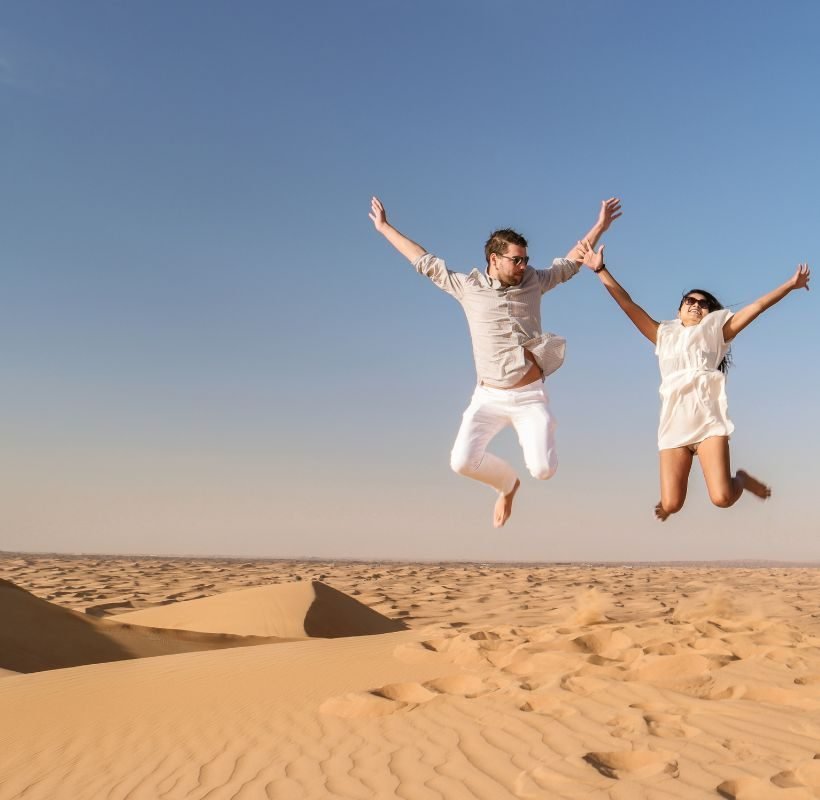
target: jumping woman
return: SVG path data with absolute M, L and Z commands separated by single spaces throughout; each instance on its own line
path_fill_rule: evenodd
M 730 470 L 729 437 L 735 427 L 728 416 L 725 381 L 730 344 L 738 334 L 762 313 L 794 290 L 809 289 L 810 270 L 807 264 L 800 264 L 791 278 L 780 286 L 735 313 L 723 307 L 713 295 L 704 290 L 694 289 L 682 296 L 676 319 L 658 323 L 649 316 L 614 278 L 604 264 L 603 246 L 596 253 L 588 242 L 580 242 L 585 263 L 592 267 L 609 293 L 641 333 L 654 344 L 661 372 L 661 413 L 658 433 L 661 495 L 654 514 L 662 522 L 684 505 L 693 457 L 699 458 L 711 501 L 718 507 L 731 507 L 745 490 L 764 500 L 771 495 L 770 488 L 741 469 L 732 477 Z

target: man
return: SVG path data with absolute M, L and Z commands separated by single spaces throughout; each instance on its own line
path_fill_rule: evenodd
M 528 469 L 535 479 L 548 480 L 558 468 L 554 437 L 555 423 L 543 383 L 545 376 L 557 369 L 563 360 L 564 339 L 541 331 L 540 301 L 543 294 L 577 274 L 583 261 L 613 221 L 621 215 L 619 198 L 603 200 L 597 222 L 564 259 L 555 259 L 551 267 L 539 271 L 528 266 L 527 240 L 511 228 L 495 231 L 485 244 L 486 272 L 474 269 L 468 274 L 449 271 L 445 262 L 399 232 L 387 220 L 386 211 L 378 198 L 372 197 L 370 218 L 379 232 L 424 275 L 461 303 L 468 320 L 478 380 L 477 387 L 467 408 L 451 454 L 451 467 L 455 472 L 491 485 L 498 493 L 493 516 L 494 527 L 502 527 L 512 512 L 512 503 L 521 482 L 510 464 L 485 450 L 493 437 L 509 424 L 515 427 Z

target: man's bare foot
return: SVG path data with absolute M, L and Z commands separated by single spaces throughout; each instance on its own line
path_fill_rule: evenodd
M 738 470 L 736 476 L 740 482 L 743 489 L 750 492 L 756 496 L 764 500 L 771 496 L 771 488 L 750 475 L 744 470 Z
M 493 521 L 494 527 L 499 528 L 505 524 L 511 514 L 514 497 L 520 485 L 520 480 L 516 479 L 515 484 L 511 492 L 505 495 L 500 493 L 494 507 L 494 519 Z
M 654 507 L 654 512 L 657 519 L 662 522 L 666 520 L 671 514 L 665 510 L 661 502 L 660 502 Z

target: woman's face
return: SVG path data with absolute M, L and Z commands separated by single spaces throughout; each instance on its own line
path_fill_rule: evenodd
M 706 315 L 711 311 L 712 307 L 710 301 L 699 292 L 691 292 L 684 296 L 683 300 L 679 309 L 678 316 L 684 326 L 691 326 L 699 324 Z

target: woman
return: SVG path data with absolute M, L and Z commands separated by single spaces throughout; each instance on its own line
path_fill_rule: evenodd
M 734 505 L 745 489 L 763 500 L 771 494 L 768 487 L 741 469 L 731 477 L 728 441 L 734 427 L 727 414 L 725 375 L 729 345 L 738 334 L 763 312 L 797 289 L 809 289 L 810 270 L 807 264 L 800 264 L 789 281 L 735 313 L 723 308 L 713 295 L 703 290 L 692 290 L 684 295 L 679 306 L 677 319 L 660 323 L 652 319 L 630 296 L 608 271 L 603 260 L 603 247 L 596 253 L 587 242 L 580 242 L 585 262 L 595 271 L 610 294 L 642 334 L 656 346 L 662 378 L 660 391 L 662 404 L 659 432 L 661 498 L 655 509 L 656 518 L 663 521 L 683 507 L 693 456 L 698 455 L 711 501 L 720 508 Z

